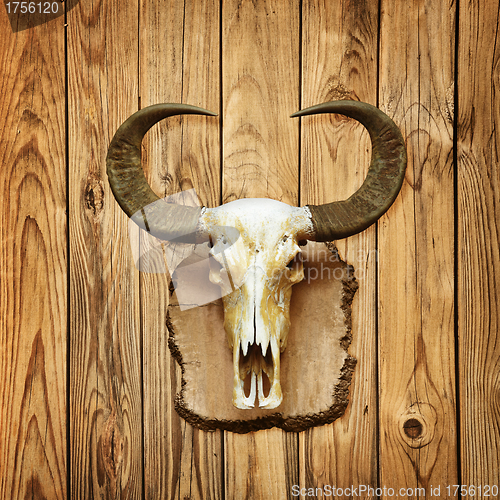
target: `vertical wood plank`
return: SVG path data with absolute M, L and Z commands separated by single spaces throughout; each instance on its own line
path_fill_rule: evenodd
M 295 0 L 287 3 L 280 0 L 270 0 L 263 2 L 228 0 L 223 3 L 222 21 L 223 125 L 224 162 L 223 175 L 223 203 L 237 199 L 252 197 L 270 198 L 294 205 L 298 203 L 298 124 L 288 116 L 299 108 L 299 1 Z
M 175 395 L 180 389 L 180 369 L 169 353 L 166 320 L 169 293 L 167 275 L 142 273 L 141 278 L 141 310 L 144 338 L 145 486 L 146 498 L 197 498 L 222 499 L 222 432 L 207 433 L 194 428 L 178 416 L 173 405 Z M 140 91 L 142 107 L 163 102 L 179 102 L 200 106 L 215 112 L 219 112 L 219 1 L 207 0 L 192 2 L 179 0 L 157 2 L 141 1 L 140 50 Z M 220 202 L 220 148 L 218 119 L 193 116 L 168 118 L 152 129 L 146 140 L 143 158 L 149 182 L 158 195 L 169 195 L 194 188 L 203 206 L 217 206 Z
M 247 498 L 253 499 L 292 499 L 294 491 L 293 486 L 298 484 L 297 470 L 298 464 L 297 438 L 295 433 L 285 432 L 280 429 L 275 428 L 242 435 L 228 432 L 225 433 L 225 448 L 226 468 L 225 472 L 226 498 L 231 499 Z
M 498 69 L 499 53 L 498 27 L 500 20 L 498 2 L 460 2 L 459 50 L 458 65 L 458 254 L 459 373 L 461 432 L 462 484 L 500 486 L 500 409 L 498 396 L 500 392 L 500 308 L 500 291 L 498 280 L 500 273 L 500 221 L 498 213 L 498 203 L 500 199 L 499 137 L 500 111 Z M 484 488 L 476 494 L 478 498 L 486 498 L 488 492 Z
M 300 434 L 300 486 L 309 489 L 331 484 L 342 489 L 361 484 L 375 486 L 377 482 L 377 436 L 375 297 L 375 266 L 376 260 L 375 227 L 358 235 L 336 242 L 341 257 L 354 267 L 359 286 L 352 308 L 353 341 L 348 351 L 358 360 L 350 388 L 350 403 L 344 416 L 330 425 L 312 429 Z M 376 104 L 377 47 L 378 25 L 378 1 L 369 0 L 360 2 L 325 2 L 317 0 L 303 1 L 302 79 L 302 108 L 323 102 L 341 99 L 353 99 Z M 361 186 L 369 166 L 371 151 L 368 135 L 360 124 L 344 117 L 321 116 L 302 119 L 302 133 L 301 204 L 319 204 L 347 198 Z
M 455 3 L 425 1 L 406 4 L 393 0 L 383 0 L 381 13 L 380 106 L 399 125 L 407 144 L 408 166 L 403 188 L 393 207 L 379 224 L 379 238 L 380 410 L 380 485 L 395 488 L 413 488 L 413 498 L 420 496 L 414 488 L 429 488 L 434 485 L 457 484 L 457 456 L 454 331 L 454 250 L 453 119 Z
M 279 0 L 260 2 L 228 0 L 223 3 L 222 24 L 223 152 L 223 202 L 249 197 L 268 197 L 294 205 L 298 203 L 298 123 L 288 117 L 299 106 L 299 0 L 284 2 Z M 293 485 L 297 483 L 297 437 L 276 428 L 245 435 L 225 433 L 225 499 L 250 498 L 254 499 L 291 498 Z
M 67 499 L 66 414 L 67 270 L 66 239 L 65 105 L 64 94 L 64 24 L 62 16 L 46 24 L 13 33 L 5 11 L 2 7 L 0 14 L 0 86 L 2 97 L 0 104 L 0 196 L 2 200 L 2 215 L 0 219 L 0 368 L 0 498 L 17 499 L 32 498 Z
M 108 144 L 120 124 L 137 109 L 138 99 L 138 3 L 106 0 L 101 2 L 82 2 L 68 14 L 69 116 L 70 262 L 71 337 L 70 356 L 71 384 L 71 478 L 72 498 L 140 498 L 142 491 L 142 403 L 138 273 L 134 266 L 127 237 L 127 219 L 117 204 L 110 190 L 105 169 L 105 161 Z

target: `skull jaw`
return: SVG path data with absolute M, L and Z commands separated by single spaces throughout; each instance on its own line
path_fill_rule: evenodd
M 266 360 L 259 351 L 259 346 L 252 346 L 257 354 L 246 369 L 241 363 L 241 352 L 240 341 L 235 343 L 233 353 L 233 367 L 234 371 L 233 390 L 233 405 L 239 409 L 252 409 L 255 405 L 256 396 L 258 397 L 259 407 L 263 409 L 272 409 L 278 407 L 281 403 L 283 398 L 280 380 L 280 350 L 275 339 L 271 339 L 270 345 L 272 358 L 272 362 L 266 362 Z M 270 385 L 269 393 L 265 397 L 264 386 L 264 374 L 267 375 Z M 250 391 L 247 397 L 245 393 L 245 380 L 249 374 L 250 382 Z

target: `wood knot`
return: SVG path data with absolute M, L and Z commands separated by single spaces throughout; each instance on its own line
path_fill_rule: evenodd
M 428 445 L 434 437 L 437 420 L 437 415 L 433 406 L 427 403 L 415 403 L 408 408 L 400 417 L 399 422 L 399 426 L 400 436 L 407 446 L 413 448 L 421 448 Z
M 423 429 L 423 425 L 418 419 L 414 418 L 410 418 L 404 422 L 403 427 L 405 434 L 409 437 L 413 439 L 418 438 L 422 433 Z
M 116 487 L 121 471 L 121 467 L 123 462 L 124 448 L 124 439 L 117 422 L 116 412 L 113 411 L 106 422 L 101 436 L 99 442 L 101 465 L 102 464 L 100 477 L 103 479 L 103 472 L 105 472 L 110 484 L 111 490 L 115 491 Z
M 327 93 L 324 99 L 325 101 L 338 100 L 350 99 L 351 100 L 358 100 L 356 95 L 354 91 L 346 87 L 343 83 L 336 81 L 336 79 L 332 77 L 329 80 L 326 85 Z
M 88 176 L 84 191 L 84 199 L 85 207 L 91 214 L 94 219 L 98 219 L 103 210 L 104 204 L 104 188 L 102 180 L 94 176 Z

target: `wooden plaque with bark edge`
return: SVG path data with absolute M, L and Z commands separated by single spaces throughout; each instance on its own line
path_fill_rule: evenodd
M 181 311 L 171 285 L 171 302 L 168 309 L 167 323 L 171 353 L 182 369 L 181 391 L 175 397 L 175 409 L 186 421 L 203 430 L 222 429 L 240 433 L 245 433 L 276 426 L 287 431 L 302 431 L 310 427 L 329 423 L 342 416 L 348 404 L 349 387 L 356 360 L 347 352 L 351 341 L 351 303 L 358 287 L 353 267 L 340 260 L 336 248 L 331 244 L 308 242 L 303 249 L 305 280 L 293 286 L 291 305 L 291 323 L 286 350 L 281 355 L 281 382 L 284 400 L 278 408 L 270 410 L 259 409 L 241 410 L 232 405 L 233 378 L 232 355 L 223 325 L 223 308 L 221 299 L 199 307 Z

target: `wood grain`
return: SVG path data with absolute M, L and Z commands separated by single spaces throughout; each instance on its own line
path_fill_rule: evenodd
M 141 273 L 141 316 L 144 344 L 145 488 L 146 498 L 195 498 L 222 499 L 222 473 L 223 467 L 222 432 L 209 433 L 194 429 L 177 415 L 173 406 L 175 395 L 180 389 L 180 372 L 168 349 L 168 335 L 166 321 L 169 296 L 167 275 Z M 140 25 L 140 91 L 142 107 L 163 102 L 179 102 L 200 106 L 219 113 L 219 3 L 213 0 L 192 2 L 183 1 L 141 2 Z M 216 206 L 220 204 L 220 156 L 219 119 L 187 116 L 168 118 L 152 129 L 144 142 L 143 155 L 145 170 L 150 184 L 158 195 L 169 195 L 194 188 L 202 206 Z
M 3 208 L 0 224 L 0 499 L 177 498 L 248 499 L 291 498 L 293 484 L 307 487 L 364 485 L 411 488 L 441 485 L 441 498 L 447 484 L 500 485 L 499 337 L 498 277 L 500 273 L 498 133 L 498 2 L 489 1 L 295 0 L 161 0 L 80 2 L 68 1 L 66 59 L 64 17 L 13 34 L 5 9 L 0 8 L 0 196 Z M 241 435 L 196 430 L 175 413 L 172 397 L 179 390 L 180 372 L 169 353 L 165 320 L 169 296 L 167 274 L 138 274 L 129 243 L 127 221 L 110 193 L 104 168 L 107 144 L 120 123 L 137 109 L 159 102 L 184 102 L 220 112 L 220 118 L 191 117 L 166 119 L 149 133 L 142 148 L 147 178 L 159 196 L 193 188 L 207 207 L 249 196 L 269 197 L 297 205 L 347 198 L 363 182 L 370 154 L 367 134 L 351 120 L 322 116 L 293 120 L 287 117 L 300 108 L 341 97 L 377 104 L 400 125 L 408 146 L 409 163 L 403 192 L 377 227 L 337 243 L 341 257 L 354 266 L 360 287 L 353 304 L 353 341 L 348 352 L 357 359 L 347 411 L 336 423 L 295 435 L 276 429 Z M 458 104 L 455 138 L 453 107 Z
M 336 242 L 342 258 L 354 267 L 359 287 L 352 308 L 353 340 L 348 352 L 357 360 L 350 389 L 349 405 L 344 416 L 331 425 L 311 429 L 299 435 L 300 455 L 300 487 L 315 488 L 330 485 L 345 488 L 360 484 L 376 486 L 377 482 L 377 401 L 376 386 L 375 275 L 376 263 L 375 228 L 371 227 L 359 235 Z M 349 2 L 328 2 L 309 0 L 303 2 L 302 75 L 302 108 L 330 100 L 353 99 L 376 104 L 378 5 L 377 1 Z M 344 117 L 320 116 L 302 119 L 301 182 L 301 205 L 324 203 L 347 198 L 361 186 L 368 169 L 371 151 L 368 135 L 361 125 Z
M 456 418 L 454 321 L 454 253 L 453 110 L 455 5 L 444 2 L 421 2 L 404 5 L 397 1 L 387 0 L 382 2 L 380 51 L 380 107 L 399 125 L 407 144 L 408 163 L 405 181 L 400 196 L 379 225 L 379 326 L 380 436 L 380 484 L 397 489 L 456 484 L 458 480 Z
M 242 198 L 257 197 L 271 198 L 294 205 L 298 204 L 298 124 L 288 117 L 299 108 L 299 2 L 295 0 L 285 3 L 281 0 L 273 0 L 262 2 L 229 0 L 223 3 L 222 20 L 222 45 L 223 133 L 224 160 L 223 177 L 223 203 Z
M 498 2 L 474 2 L 460 3 L 459 49 L 458 66 L 458 184 L 458 308 L 459 372 L 461 431 L 462 484 L 500 485 L 500 377 L 500 307 L 498 276 L 500 272 L 500 222 L 498 208 L 500 197 L 500 173 L 498 152 L 500 124 L 499 87 L 498 73 L 499 53 L 498 27 L 500 22 Z M 484 488 L 478 498 L 486 498 Z
M 298 484 L 298 476 L 297 433 L 286 433 L 279 429 L 274 428 L 264 431 L 243 435 L 225 432 L 225 455 L 227 459 L 225 464 L 226 498 L 231 499 L 243 498 L 256 499 L 292 499 L 292 486 Z
M 143 491 L 141 369 L 138 272 L 135 268 L 127 239 L 127 219 L 111 194 L 105 170 L 107 146 L 119 125 L 136 110 L 138 101 L 137 4 L 108 0 L 96 3 L 82 2 L 68 14 L 68 75 L 69 151 L 70 260 L 71 342 L 70 348 L 71 482 L 72 498 L 139 498 Z
M 28 498 L 67 499 L 66 412 L 67 274 L 66 229 L 64 75 L 64 30 L 62 17 L 40 26 L 13 33 L 5 9 L 0 10 L 0 87 L 3 98 L 0 103 L 0 194 L 3 209 L 0 223 L 0 402 L 0 498 L 16 500 Z
M 222 18 L 223 162 L 223 202 L 249 197 L 266 197 L 296 205 L 298 201 L 298 123 L 288 118 L 299 106 L 299 2 L 295 0 L 287 2 L 277 1 L 260 2 L 229 0 L 223 3 Z M 273 429 L 250 435 L 225 434 L 224 448 L 225 454 L 225 498 L 279 499 L 291 497 L 291 485 L 297 484 L 297 441 L 293 434 L 285 434 L 283 430 Z

